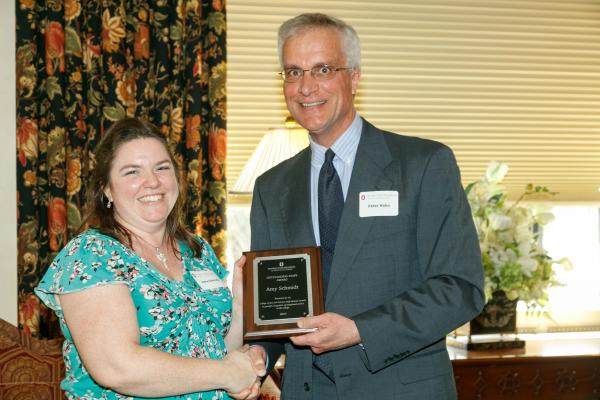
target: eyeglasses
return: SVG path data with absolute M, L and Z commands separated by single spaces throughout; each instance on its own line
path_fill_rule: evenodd
M 331 80 L 335 76 L 337 71 L 344 70 L 349 70 L 354 69 L 349 67 L 337 68 L 332 66 L 326 65 L 318 65 L 306 70 L 299 68 L 287 68 L 282 71 L 279 74 L 285 82 L 292 83 L 299 81 L 304 75 L 304 73 L 310 71 L 312 77 L 318 81 L 322 81 Z

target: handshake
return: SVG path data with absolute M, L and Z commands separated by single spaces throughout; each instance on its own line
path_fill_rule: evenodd
M 258 398 L 262 379 L 266 373 L 266 352 L 262 346 L 253 346 L 245 345 L 232 351 L 225 357 L 224 362 L 228 362 L 228 370 L 231 371 L 230 384 L 225 388 L 230 396 L 237 400 L 250 400 Z

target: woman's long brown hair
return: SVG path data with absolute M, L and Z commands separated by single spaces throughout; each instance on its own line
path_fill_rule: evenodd
M 114 158 L 119 148 L 127 142 L 137 139 L 151 138 L 157 140 L 163 145 L 169 156 L 179 183 L 179 195 L 166 221 L 166 239 L 177 253 L 180 247 L 176 245 L 176 240 L 181 240 L 192 250 L 194 256 L 201 256 L 202 246 L 184 224 L 185 202 L 185 191 L 181 182 L 179 167 L 167 144 L 166 140 L 160 131 L 155 125 L 137 118 L 126 118 L 116 122 L 108 129 L 96 148 L 95 153 L 96 166 L 91 173 L 87 188 L 84 218 L 79 230 L 82 231 L 89 228 L 93 228 L 105 234 L 115 238 L 128 247 L 132 248 L 132 242 L 131 233 L 115 219 L 113 208 L 107 208 L 104 190 L 109 183 L 110 172 Z

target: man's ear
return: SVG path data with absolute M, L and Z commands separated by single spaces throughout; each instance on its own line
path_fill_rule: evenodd
M 361 72 L 360 68 L 356 68 L 351 71 L 351 74 L 352 94 L 355 95 L 357 91 L 359 82 L 361 77 Z

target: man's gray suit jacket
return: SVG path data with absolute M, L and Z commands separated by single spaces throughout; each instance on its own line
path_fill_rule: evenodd
M 296 347 L 289 341 L 285 342 L 286 360 L 282 388 L 282 400 L 300 399 L 452 399 L 456 397 L 451 363 L 446 348 L 445 337 L 449 332 L 477 315 L 484 303 L 482 266 L 478 240 L 453 153 L 449 148 L 438 142 L 381 131 L 365 120 L 341 219 L 326 298 L 326 311 L 334 312 L 353 319 L 358 327 L 364 348 L 357 345 L 316 356 L 309 349 Z M 315 246 L 310 205 L 310 146 L 292 158 L 271 169 L 257 179 L 254 191 L 251 214 L 251 248 L 255 250 Z M 398 191 L 398 216 L 359 217 L 359 192 Z M 272 359 L 277 358 L 278 343 L 264 343 Z

